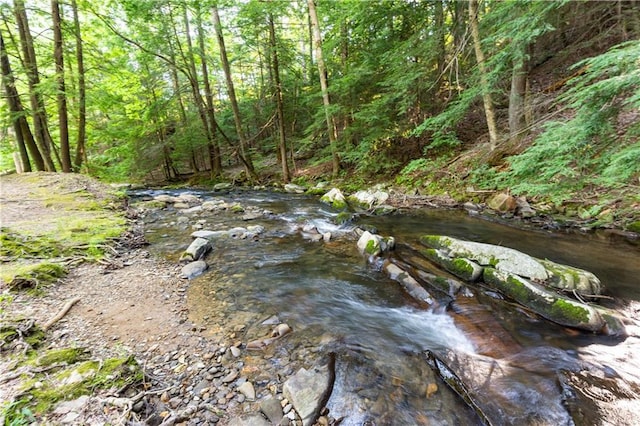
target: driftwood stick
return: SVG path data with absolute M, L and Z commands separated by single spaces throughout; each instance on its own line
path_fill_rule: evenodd
M 42 328 L 45 332 L 47 330 L 64 317 L 73 306 L 75 304 L 81 300 L 80 296 L 72 299 L 66 303 L 64 307 L 52 318 L 46 323 L 44 325 Z

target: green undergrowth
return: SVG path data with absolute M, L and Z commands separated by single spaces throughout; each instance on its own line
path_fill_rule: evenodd
M 24 370 L 21 396 L 11 403 L 0 407 L 0 412 L 5 418 L 5 424 L 11 425 L 28 424 L 35 422 L 45 424 L 55 420 L 47 418 L 58 403 L 78 398 L 83 395 L 94 395 L 104 391 L 116 392 L 141 383 L 143 376 L 143 371 L 133 357 L 101 359 L 89 359 L 90 353 L 84 348 L 72 347 L 66 348 L 52 349 L 40 354 L 33 352 L 27 355 L 17 368 Z

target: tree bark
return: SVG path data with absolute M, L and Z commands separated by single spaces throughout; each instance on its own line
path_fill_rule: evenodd
M 37 90 L 40 83 L 36 56 L 27 16 L 23 0 L 14 0 L 14 12 L 19 33 L 20 43 L 22 48 L 24 65 L 26 71 L 29 90 L 29 94 L 34 130 L 33 136 L 44 163 L 46 171 L 57 171 L 51 155 L 53 143 L 49 132 L 47 116 L 43 95 Z
M 469 19 L 473 41 L 475 54 L 479 69 L 485 114 L 486 118 L 489 135 L 490 149 L 492 151 L 496 148 L 498 139 L 497 134 L 497 128 L 492 98 L 488 78 L 488 74 L 485 63 L 485 58 L 481 46 L 481 42 L 479 34 L 478 15 L 478 0 L 469 0 Z
M 51 0 L 54 40 L 54 58 L 56 73 L 58 114 L 59 130 L 61 162 L 63 172 L 67 173 L 72 171 L 69 140 L 68 123 L 68 118 L 64 70 L 63 40 L 62 35 L 60 9 L 58 0 Z
M 189 79 L 195 102 L 198 108 L 199 113 L 208 142 L 209 154 L 211 165 L 211 171 L 212 177 L 217 177 L 221 175 L 222 171 L 222 167 L 220 149 L 215 137 L 217 126 L 213 112 L 212 97 L 210 105 L 207 100 L 211 94 L 210 88 L 205 90 L 206 102 L 201 95 L 195 63 L 195 59 L 193 49 L 190 32 L 190 28 L 186 2 L 182 4 L 186 38 L 188 58 L 185 58 L 190 71 Z M 208 75 L 204 73 L 205 82 L 208 82 Z M 205 66 L 206 71 L 206 63 L 204 60 Z
M 76 171 L 80 170 L 82 162 L 85 157 L 86 133 L 86 92 L 85 75 L 83 51 L 83 43 L 81 35 L 81 30 L 79 20 L 77 2 L 76 0 L 71 0 L 71 4 L 73 12 L 74 27 L 76 42 L 76 56 L 78 76 L 78 130 L 74 163 Z
M 26 120 L 25 113 L 15 86 L 15 80 L 12 72 L 3 37 L 0 32 L 0 66 L 2 74 L 2 85 L 4 86 L 8 106 L 11 113 L 11 119 L 16 137 L 22 168 L 24 172 L 32 171 L 27 150 L 30 151 L 35 166 L 38 171 L 45 170 L 44 162 L 36 145 Z
M 521 49 L 513 62 L 513 67 L 511 83 L 511 89 L 509 99 L 509 119 L 508 117 L 510 138 L 515 138 L 519 136 L 526 126 L 525 111 L 525 99 L 527 84 L 527 67 L 524 49 Z
M 327 70 L 324 61 L 322 51 L 322 42 L 317 14 L 314 0 L 307 0 L 308 8 L 313 31 L 313 40 L 315 49 L 316 59 L 319 74 L 326 122 L 332 156 L 332 168 L 334 178 L 338 175 L 340 168 L 340 160 L 337 148 L 337 132 L 335 123 L 330 110 L 331 106 L 328 88 Z
M 273 78 L 277 108 L 277 120 L 279 132 L 279 142 L 278 146 L 282 169 L 282 178 L 285 183 L 290 182 L 290 173 L 287 158 L 287 151 L 285 130 L 284 117 L 284 112 L 282 91 L 279 73 L 279 66 L 275 33 L 275 29 L 273 16 L 270 12 L 268 16 L 269 30 L 269 38 L 271 50 L 271 54 L 273 74 Z
M 230 68 L 223 36 L 222 29 L 217 6 L 213 5 L 212 12 L 213 22 L 220 51 L 220 55 L 225 76 L 228 93 L 233 113 L 235 126 L 239 141 L 239 155 L 244 158 L 243 163 L 247 176 L 254 180 L 258 180 L 251 158 L 246 151 L 246 147 L 247 143 L 242 126 L 242 122 Z

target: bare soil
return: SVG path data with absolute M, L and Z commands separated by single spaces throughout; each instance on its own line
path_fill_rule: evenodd
M 63 318 L 48 331 L 44 349 L 53 347 L 78 346 L 90 349 L 92 356 L 105 357 L 134 353 L 148 356 L 181 351 L 191 354 L 200 340 L 194 326 L 187 322 L 187 310 L 185 302 L 186 282 L 178 278 L 178 266 L 152 256 L 143 248 L 128 249 L 116 246 L 116 250 L 106 263 L 83 263 L 70 270 L 69 274 L 54 285 L 44 287 L 40 295 L 34 296 L 23 292 L 11 293 L 12 301 L 0 304 L 0 315 L 7 317 L 22 317 L 31 318 L 41 325 L 46 323 L 72 298 L 80 299 Z M 0 176 L 1 226 L 16 231 L 30 231 L 35 234 L 62 214 L 83 215 L 91 212 L 63 212 L 38 197 L 44 187 L 56 191 L 73 191 L 86 190 L 99 200 L 110 198 L 111 188 L 82 175 L 70 174 L 38 174 L 34 176 Z M 0 385 L 0 401 L 9 402 L 19 391 L 18 380 Z M 5 371 L 10 359 L 0 353 L 0 371 Z M 9 294 L 5 283 L 0 283 L 2 294 Z M 88 413 L 86 420 L 95 414 Z

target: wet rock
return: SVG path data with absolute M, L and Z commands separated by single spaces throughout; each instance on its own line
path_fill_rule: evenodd
M 566 265 L 562 265 L 548 260 L 539 260 L 549 273 L 549 277 L 548 284 L 555 288 L 565 290 L 575 291 L 582 295 L 597 295 L 601 294 L 602 288 L 601 282 L 593 273 L 577 268 Z
M 293 405 L 302 420 L 303 426 L 311 426 L 318 415 L 321 408 L 321 405 L 330 390 L 331 380 L 328 366 L 322 366 L 307 370 L 303 367 L 293 376 L 286 381 L 283 386 L 283 394 Z
M 198 205 L 202 203 L 202 201 L 198 196 L 191 194 L 186 193 L 182 193 L 177 197 L 178 201 L 178 202 L 185 203 L 189 205 Z
M 180 261 L 192 261 L 199 260 L 210 251 L 212 247 L 208 239 L 198 237 L 194 240 L 181 256 Z
M 232 188 L 233 188 L 233 184 L 230 182 L 221 182 L 214 185 L 213 188 L 214 191 L 219 191 L 228 190 Z
M 399 283 L 406 291 L 411 296 L 418 301 L 431 305 L 435 303 L 435 302 L 431 295 L 412 277 L 405 271 L 398 266 L 388 261 L 384 264 L 383 268 L 387 273 L 391 279 Z
M 272 397 L 270 397 L 260 402 L 260 408 L 261 412 L 265 415 L 272 424 L 278 424 L 282 419 L 284 415 L 283 410 L 281 406 L 279 401 Z
M 339 210 L 345 210 L 348 206 L 347 202 L 344 196 L 340 190 L 336 188 L 332 188 L 332 189 L 323 195 L 320 199 L 321 202 L 331 205 L 334 209 Z
M 203 202 L 201 206 L 203 210 L 208 211 L 216 211 L 221 209 L 222 204 L 224 204 L 224 200 L 211 200 Z
M 393 237 L 383 237 L 377 234 L 373 234 L 368 231 L 364 231 L 357 242 L 357 246 L 361 253 L 373 256 L 378 256 L 393 249 L 395 245 L 395 241 Z
M 202 260 L 191 262 L 184 266 L 182 268 L 180 275 L 181 278 L 186 279 L 191 279 L 202 274 L 202 273 L 208 269 L 208 266 L 206 262 Z
M 168 204 L 172 204 L 180 201 L 179 200 L 178 198 L 167 194 L 160 194 L 155 196 L 154 195 L 153 201 L 163 202 Z
M 426 258 L 443 267 L 448 271 L 460 278 L 470 282 L 474 282 L 482 276 L 483 269 L 481 266 L 469 259 L 464 257 L 450 257 L 445 251 L 437 249 L 427 249 L 420 251 Z
M 240 238 L 247 233 L 247 228 L 241 227 L 235 227 L 227 231 L 227 234 L 232 238 L 236 239 Z
M 485 268 L 483 276 L 485 282 L 495 287 L 502 293 L 534 311 L 545 318 L 562 325 L 597 332 L 602 330 L 605 324 L 597 310 L 590 306 L 548 290 L 515 274 L 511 274 L 491 268 Z
M 285 184 L 284 188 L 285 192 L 292 193 L 303 194 L 306 190 L 307 189 L 299 185 L 288 183 L 290 184 Z
M 573 424 L 562 402 L 563 400 L 555 378 L 551 375 L 542 375 L 532 374 L 511 366 L 506 362 L 478 355 L 455 353 L 448 351 L 440 356 L 427 350 L 427 361 L 431 367 L 477 414 L 482 424 L 503 425 L 569 425 Z M 524 377 L 526 374 L 526 380 L 514 380 L 515 377 Z
M 211 240 L 222 237 L 227 237 L 229 232 L 225 231 L 219 231 L 201 230 L 197 230 L 199 231 L 192 232 L 191 235 L 192 238 L 201 238 L 209 240 Z
M 384 204 L 389 198 L 389 194 L 383 191 L 374 189 L 368 190 L 362 190 L 348 196 L 347 199 L 348 202 L 360 208 L 369 210 L 374 208 L 376 206 L 380 206 Z

